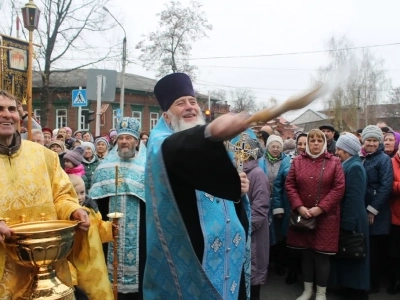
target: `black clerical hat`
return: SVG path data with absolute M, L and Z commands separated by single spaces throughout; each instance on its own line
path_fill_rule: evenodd
M 190 77 L 186 74 L 182 73 L 174 73 L 168 75 L 164 77 L 158 81 L 154 88 L 154 93 L 163 111 L 168 111 L 168 110 L 174 101 L 181 97 L 188 96 L 195 97 L 195 93 L 193 87 Z

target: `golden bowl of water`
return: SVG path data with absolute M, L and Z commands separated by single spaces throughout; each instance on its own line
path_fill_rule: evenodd
M 31 267 L 34 275 L 32 281 L 27 282 L 26 288 L 13 298 L 16 299 L 60 299 L 65 300 L 74 299 L 73 289 L 67 286 L 57 278 L 54 265 L 57 261 L 66 258 L 71 251 L 74 243 L 75 229 L 78 224 L 76 221 L 60 220 L 53 220 L 49 221 L 44 221 L 24 223 L 9 226 L 14 230 L 14 234 L 10 238 L 5 241 L 6 249 L 8 254 L 16 263 L 27 267 Z

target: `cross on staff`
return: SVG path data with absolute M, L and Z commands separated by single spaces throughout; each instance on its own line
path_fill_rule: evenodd
M 227 142 L 226 145 L 227 150 L 233 152 L 236 163 L 237 170 L 239 173 L 243 171 L 243 167 L 244 161 L 248 160 L 251 156 L 255 159 L 257 159 L 258 148 L 254 149 L 251 149 L 251 145 L 247 142 L 250 136 L 246 133 L 244 132 L 239 135 L 239 140 L 234 144 Z

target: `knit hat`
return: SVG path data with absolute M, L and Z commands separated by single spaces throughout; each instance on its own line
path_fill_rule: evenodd
M 53 137 L 53 131 L 49 128 L 43 127 L 42 130 L 43 134 L 47 133 L 50 134 L 51 137 Z
M 123 117 L 117 125 L 117 137 L 123 134 L 130 135 L 139 140 L 139 133 L 140 135 L 141 126 L 139 122 L 136 118 L 128 117 Z
M 290 150 L 294 150 L 296 146 L 296 143 L 294 139 L 286 139 L 283 143 L 283 151 Z
M 341 135 L 337 141 L 336 142 L 336 147 L 341 149 L 353 156 L 357 154 L 361 149 L 361 145 L 358 138 L 353 134 L 351 133 L 347 133 L 342 135 Z
M 156 84 L 154 88 L 154 93 L 163 111 L 167 111 L 176 99 L 186 96 L 190 96 L 195 97 L 195 93 L 193 87 L 192 82 L 190 78 L 187 74 L 181 73 L 174 73 L 166 76 L 159 80 Z
M 89 142 L 82 142 L 80 147 L 84 147 L 82 148 L 85 149 L 87 147 L 91 149 L 94 155 L 95 151 L 95 147 L 93 143 Z
M 75 166 L 77 166 L 81 164 L 83 158 L 84 150 L 85 149 L 80 146 L 79 146 L 69 151 L 64 155 L 64 160 L 68 160 L 69 161 Z
M 117 132 L 116 129 L 111 129 L 109 132 L 110 139 L 112 137 L 116 137 L 117 136 Z
M 63 153 L 65 150 L 65 145 L 63 141 L 58 140 L 54 140 L 52 141 L 51 142 L 49 146 L 49 149 L 55 144 L 61 147 Z
M 380 142 L 382 142 L 383 135 L 381 130 L 378 126 L 374 125 L 370 125 L 366 127 L 365 127 L 362 132 L 362 142 L 364 143 L 365 140 L 369 138 L 374 138 L 378 140 Z
M 283 141 L 281 137 L 277 135 L 270 135 L 267 140 L 266 145 L 267 149 L 269 145 L 272 142 L 279 142 L 282 148 L 283 148 Z
M 100 137 L 96 139 L 95 142 L 96 147 L 98 143 L 101 142 L 105 143 L 106 145 L 107 150 L 109 147 L 109 143 L 106 138 L 102 137 Z
M 70 132 L 72 135 L 72 129 L 69 127 L 65 127 L 63 128 L 67 131 L 65 132 Z

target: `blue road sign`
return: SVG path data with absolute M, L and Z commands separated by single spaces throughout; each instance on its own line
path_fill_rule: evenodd
M 116 115 L 117 119 L 120 119 L 122 117 L 121 110 L 122 109 L 117 109 L 116 111 Z
M 81 107 L 88 106 L 88 100 L 86 94 L 86 89 L 79 89 L 77 90 L 72 90 L 72 106 L 75 107 Z

